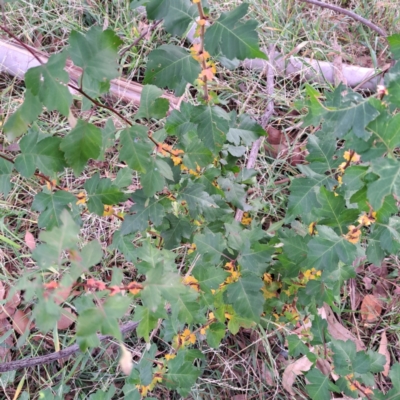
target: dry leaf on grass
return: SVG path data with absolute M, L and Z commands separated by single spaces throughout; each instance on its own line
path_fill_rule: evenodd
M 372 294 L 377 298 L 383 303 L 387 302 L 388 295 L 389 293 L 387 285 L 384 284 L 386 283 L 380 280 L 375 284 L 374 288 L 373 286 Z
M 5 319 L 14 315 L 17 306 L 20 304 L 21 300 L 20 292 L 15 292 L 11 298 L 7 302 L 4 306 L 0 304 L 0 320 Z M 9 293 L 6 289 L 6 294 L 3 294 L 3 299 L 8 298 Z
M 352 333 L 341 324 L 337 320 L 332 310 L 329 306 L 325 304 L 324 307 L 319 309 L 318 312 L 322 318 L 327 320 L 328 324 L 328 332 L 334 339 L 346 341 L 349 340 L 353 341 L 356 345 L 356 351 L 365 350 L 365 346 L 361 340 L 357 339 L 353 333 Z
M 17 310 L 12 318 L 12 324 L 15 331 L 22 335 L 26 332 L 27 329 L 30 329 L 29 317 L 28 313 L 22 310 Z
M 367 290 L 371 290 L 372 286 L 373 287 L 372 283 L 372 279 L 368 277 L 364 277 L 362 280 L 364 284 L 364 288 Z
M 292 395 L 296 395 L 292 387 L 295 381 L 297 376 L 302 374 L 304 372 L 309 371 L 309 370 L 313 364 L 306 356 L 304 356 L 292 363 L 287 366 L 282 376 L 282 386 Z
M 380 343 L 378 351 L 381 354 L 385 356 L 386 360 L 382 374 L 386 377 L 388 376 L 390 368 L 390 360 L 391 362 L 390 354 L 388 350 L 388 342 L 386 333 L 385 330 L 382 334 Z
M 34 237 L 32 233 L 28 231 L 26 231 L 25 236 L 25 243 L 29 249 L 33 251 L 36 247 L 36 242 Z
M 68 307 L 64 307 L 62 310 L 62 313 L 60 318 L 57 323 L 57 326 L 58 330 L 65 330 L 69 328 L 76 320 L 76 316 L 72 311 L 72 309 Z
M 388 267 L 386 263 L 383 263 L 379 266 L 373 264 L 369 265 L 368 270 L 373 274 L 379 277 L 381 277 L 386 278 L 388 274 Z
M 129 376 L 132 370 L 133 366 L 132 356 L 123 343 L 121 343 L 120 346 L 121 352 L 121 356 L 119 362 L 120 367 L 122 371 L 125 375 Z
M 371 294 L 365 296 L 362 302 L 360 310 L 361 314 L 361 318 L 364 324 L 370 324 L 376 322 L 379 318 L 382 311 L 382 307 L 381 302 L 378 298 Z

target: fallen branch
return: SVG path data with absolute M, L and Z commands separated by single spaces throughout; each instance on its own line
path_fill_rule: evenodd
M 274 61 L 275 73 L 280 76 L 290 77 L 299 75 L 302 79 L 323 84 L 335 84 L 335 64 L 328 62 L 315 60 L 305 57 L 303 58 L 291 56 L 288 60 L 278 52 Z M 383 84 L 383 72 L 387 70 L 389 65 L 379 70 L 357 66 L 342 64 L 342 73 L 343 77 L 347 82 L 347 86 L 354 88 L 376 92 L 378 85 Z M 268 63 L 268 61 L 259 59 L 249 60 L 242 61 L 242 66 L 249 69 L 262 70 Z
M 367 26 L 371 29 L 375 31 L 382 36 L 386 37 L 387 33 L 381 28 L 376 25 L 372 22 L 362 17 L 350 10 L 345 9 L 341 7 L 331 4 L 325 3 L 321 1 L 317 0 L 298 0 L 304 2 L 324 8 L 329 9 L 342 14 L 346 15 L 363 24 Z
M 3 363 L 0 364 L 0 373 L 15 370 L 37 366 L 47 364 L 51 362 L 56 361 L 60 359 L 69 357 L 79 351 L 79 347 L 76 343 L 60 351 L 41 356 L 29 358 L 25 358 L 20 360 Z M 139 323 L 140 322 L 133 322 L 131 321 L 121 326 L 120 329 L 121 334 L 123 335 L 131 331 L 135 330 Z M 100 341 L 104 341 L 112 338 L 112 336 L 106 335 L 96 335 Z
M 275 75 L 289 78 L 293 76 L 299 76 L 304 80 L 318 83 L 335 85 L 335 64 L 328 62 L 315 60 L 305 57 L 286 56 L 276 52 L 274 61 Z M 383 84 L 383 73 L 391 67 L 390 63 L 381 69 L 368 68 L 343 64 L 342 69 L 343 78 L 347 81 L 347 86 L 354 88 L 376 92 L 377 86 Z M 268 61 L 260 59 L 246 59 L 240 65 L 245 68 L 259 70 L 265 70 L 268 66 Z M 188 32 L 187 39 L 192 43 L 196 42 L 195 33 L 197 25 L 195 22 Z
M 23 80 L 26 72 L 30 68 L 40 65 L 40 62 L 27 50 L 16 44 L 5 41 L 0 39 L 0 72 L 6 72 Z M 133 82 L 123 78 L 119 78 L 111 81 L 110 88 L 110 94 L 111 96 L 128 104 L 139 106 L 140 102 L 140 98 L 143 86 L 139 83 Z M 66 69 L 69 74 L 71 83 L 79 87 L 79 83 L 82 73 L 82 69 L 76 66 L 69 60 L 67 60 Z M 178 107 L 179 99 L 170 94 L 166 93 L 162 96 L 170 101 L 170 106 L 173 110 Z M 49 55 L 36 49 L 32 49 L 35 53 L 42 63 L 46 63 L 49 57 Z

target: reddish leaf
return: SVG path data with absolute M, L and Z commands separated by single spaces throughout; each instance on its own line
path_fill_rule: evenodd
M 26 231 L 25 236 L 25 243 L 29 249 L 33 251 L 36 247 L 36 241 L 32 233 L 28 231 Z
M 76 320 L 76 316 L 72 311 L 72 309 L 68 307 L 64 307 L 62 310 L 62 313 L 60 318 L 57 323 L 57 326 L 58 330 L 64 330 L 69 328 Z
M 112 285 L 114 286 L 109 287 L 110 291 L 110 296 L 114 296 L 116 294 L 121 292 L 120 286 L 119 288 L 117 285 Z
M 58 283 L 56 281 L 52 281 L 48 283 L 44 283 L 43 286 L 46 290 L 53 290 L 57 288 L 58 288 Z
M 89 278 L 86 283 L 86 287 L 89 289 L 100 290 L 105 290 L 106 288 L 106 284 L 103 282 L 102 281 L 91 278 Z

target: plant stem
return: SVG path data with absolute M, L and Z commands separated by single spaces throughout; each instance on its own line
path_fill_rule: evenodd
M 147 34 L 158 26 L 162 21 L 163 20 L 158 20 L 160 21 L 157 21 L 146 29 L 145 29 L 141 35 L 130 44 L 127 48 L 121 50 L 120 55 L 119 53 L 120 57 L 121 57 L 133 47 L 137 45 Z
M 204 53 L 204 46 L 205 28 L 205 24 L 203 23 L 200 28 L 200 55 Z M 204 99 L 207 103 L 209 100 L 208 85 L 208 80 L 206 75 L 203 75 L 202 79 L 204 84 Z M 201 1 L 197 3 L 198 13 L 199 13 L 200 21 L 204 21 L 205 23 L 205 16 Z M 201 64 L 203 72 L 207 69 L 207 65 L 206 61 L 204 57 L 202 57 Z
M 58 185 L 54 185 L 51 179 L 45 175 L 41 173 L 37 172 L 35 172 L 34 175 L 44 180 L 50 184 L 50 186 L 54 186 L 58 189 L 60 190 L 64 190 L 63 188 Z M 0 158 L 1 158 L 13 164 L 15 164 L 15 161 L 12 159 L 0 153 Z

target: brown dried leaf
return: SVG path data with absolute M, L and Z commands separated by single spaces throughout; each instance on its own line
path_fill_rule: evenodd
M 268 136 L 267 137 L 267 142 L 272 145 L 278 145 L 285 141 L 286 141 L 285 136 L 281 131 L 271 126 L 268 126 L 267 129 Z
M 10 300 L 9 299 L 5 305 L 6 308 L 15 308 L 20 304 L 21 300 L 20 292 L 18 291 L 14 293 Z M 7 296 L 8 298 L 9 293 L 8 291 Z
M 26 231 L 25 236 L 25 243 L 29 249 L 33 251 L 36 247 L 36 241 L 32 233 L 28 231 Z
M 328 332 L 334 339 L 346 341 L 349 340 L 353 341 L 356 345 L 357 351 L 360 351 L 365 349 L 364 343 L 358 339 L 348 330 L 342 325 L 338 322 L 332 310 L 328 305 L 324 304 L 324 307 L 319 309 L 318 311 L 322 318 L 326 319 L 328 323 Z
M 388 296 L 387 284 L 386 286 L 385 283 L 380 280 L 375 284 L 374 288 L 373 286 L 372 294 L 382 302 L 384 303 Z
M 125 375 L 129 376 L 132 370 L 133 366 L 132 356 L 123 343 L 121 343 L 120 346 L 121 352 L 121 356 L 119 362 L 120 367 L 122 371 Z
M 362 280 L 364 284 L 364 286 L 366 290 L 370 290 L 372 287 L 372 279 L 368 277 L 364 277 Z
M 266 363 L 264 362 L 263 361 L 262 366 L 263 376 L 267 385 L 273 387 L 271 386 L 276 386 L 272 373 L 266 366 Z
M 21 310 L 17 310 L 14 315 L 12 319 L 12 324 L 15 331 L 22 335 L 27 331 L 25 330 L 30 330 L 29 316 L 26 311 Z
M 380 300 L 373 295 L 369 294 L 364 297 L 360 308 L 361 314 L 361 318 L 364 324 L 370 324 L 376 322 L 379 318 L 382 311 L 382 306 Z
M 388 376 L 390 368 L 390 364 L 391 360 L 389 351 L 388 350 L 388 342 L 386 332 L 385 330 L 382 334 L 380 343 L 378 351 L 381 354 L 385 356 L 386 360 L 382 374 L 386 377 Z
M 368 270 L 375 275 L 379 277 L 386 278 L 388 274 L 388 268 L 386 263 L 383 263 L 379 266 L 373 264 L 369 265 Z
M 295 381 L 296 377 L 304 372 L 308 371 L 311 367 L 313 363 L 305 356 L 304 356 L 292 363 L 287 366 L 282 376 L 282 386 L 292 395 L 296 395 L 292 387 Z
M 64 330 L 69 328 L 76 320 L 76 316 L 72 311 L 72 309 L 68 307 L 64 307 L 62 310 L 62 313 L 60 318 L 57 323 L 57 326 L 58 330 Z
M 11 299 L 7 301 L 7 302 L 4 306 L 0 304 L 0 320 L 10 317 L 15 313 L 17 307 L 21 301 L 20 292 L 15 292 Z M 3 294 L 3 299 L 8 298 L 9 292 L 9 290 L 6 290 L 6 294 Z

